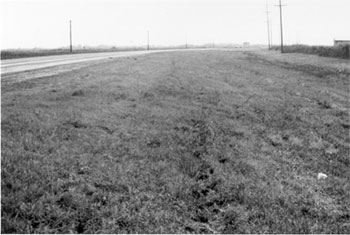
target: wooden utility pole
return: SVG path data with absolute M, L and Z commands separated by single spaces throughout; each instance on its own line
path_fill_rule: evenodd
M 273 32 L 272 27 L 272 19 L 269 20 L 270 26 L 270 41 L 271 49 L 273 46 L 273 37 L 272 30 Z
M 147 31 L 147 50 L 149 50 L 149 31 Z
M 271 47 L 270 33 L 270 29 L 269 16 L 268 5 L 266 2 L 266 6 L 267 20 L 267 25 L 268 41 L 268 48 L 270 51 Z
M 73 51 L 72 46 L 72 30 L 71 19 L 70 22 L 70 53 L 74 52 Z
M 281 0 L 279 0 L 280 16 L 280 23 L 281 39 L 281 53 L 285 52 L 283 50 L 283 30 L 282 15 L 282 7 Z

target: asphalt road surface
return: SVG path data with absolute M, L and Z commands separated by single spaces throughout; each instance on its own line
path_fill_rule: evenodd
M 27 71 L 32 70 L 54 66 L 61 65 L 77 63 L 96 60 L 119 57 L 132 56 L 141 55 L 151 53 L 159 52 L 159 50 L 154 50 L 150 51 L 136 51 L 118 52 L 96 53 L 77 54 L 69 55 L 48 56 L 40 57 L 33 57 L 17 59 L 1 60 L 1 74 L 6 74 L 10 73 Z

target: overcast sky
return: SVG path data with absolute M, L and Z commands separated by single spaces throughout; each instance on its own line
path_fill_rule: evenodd
M 242 43 L 246 41 L 252 43 L 267 44 L 266 3 L 268 3 L 272 22 L 273 43 L 280 43 L 279 18 L 278 0 L 68 0 L 0 0 L 1 14 L 1 48 L 55 48 L 69 45 L 69 20 L 72 20 L 73 32 L 73 45 L 87 45 L 91 46 L 104 45 L 126 46 L 131 45 L 145 45 L 147 41 L 147 30 L 150 35 L 150 43 L 156 45 L 168 45 L 185 44 L 186 40 L 190 44 L 217 43 Z M 285 44 L 303 43 L 301 44 L 332 45 L 334 39 L 350 39 L 350 0 L 282 0 L 283 4 L 288 5 L 283 8 L 284 30 Z

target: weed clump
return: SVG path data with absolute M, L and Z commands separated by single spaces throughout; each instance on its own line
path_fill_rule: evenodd
M 76 90 L 78 91 L 74 91 L 72 94 L 72 96 L 84 96 L 84 94 L 83 90 Z

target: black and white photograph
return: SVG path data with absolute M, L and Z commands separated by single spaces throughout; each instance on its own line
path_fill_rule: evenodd
M 350 0 L 0 0 L 1 98 L 1 234 L 288 234 L 350 234 Z

